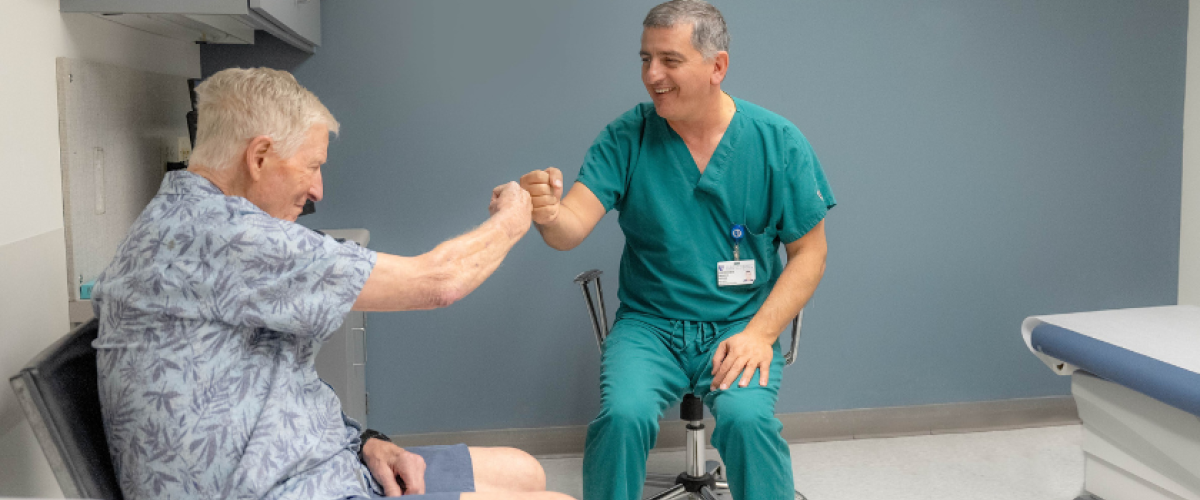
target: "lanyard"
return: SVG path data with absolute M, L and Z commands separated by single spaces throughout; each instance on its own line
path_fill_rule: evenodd
M 740 242 L 744 239 L 746 232 L 745 226 L 741 224 L 734 224 L 730 231 L 730 235 L 734 241 L 733 246 L 733 259 L 736 261 L 740 260 L 739 251 Z
M 744 181 L 744 190 L 743 207 L 741 217 L 742 222 L 733 224 L 730 230 L 730 235 L 733 240 L 733 261 L 741 261 L 739 249 L 741 241 L 744 239 L 747 232 L 746 226 L 744 224 L 746 220 L 746 214 L 748 210 L 750 194 L 750 179 L 747 177 Z

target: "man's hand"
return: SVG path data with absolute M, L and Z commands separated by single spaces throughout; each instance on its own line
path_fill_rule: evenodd
M 531 210 L 530 194 L 514 182 L 510 182 L 493 188 L 492 198 L 489 207 L 489 212 L 493 216 L 507 217 L 505 228 L 509 228 L 509 234 L 519 237 L 524 235 L 528 230 L 530 224 Z
M 559 169 L 552 167 L 542 171 L 533 171 L 521 177 L 520 186 L 530 194 L 532 205 L 532 219 L 534 223 L 541 225 L 553 223 L 557 220 L 561 206 L 560 203 L 563 191 L 563 176 Z
M 420 495 L 425 493 L 424 475 L 426 466 L 423 457 L 407 451 L 390 442 L 377 439 L 368 439 L 363 445 L 363 459 L 374 477 L 384 489 L 385 496 L 392 497 L 407 495 Z M 396 479 L 399 475 L 406 487 L 402 489 Z
M 748 387 L 755 369 L 759 369 L 759 386 L 767 386 L 769 379 L 769 370 L 774 355 L 773 348 L 774 340 L 762 335 L 747 331 L 743 331 L 730 337 L 719 344 L 713 357 L 713 380 L 709 390 L 727 390 L 741 374 L 740 387 Z

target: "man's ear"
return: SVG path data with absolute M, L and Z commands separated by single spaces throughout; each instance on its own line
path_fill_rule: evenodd
M 728 51 L 719 51 L 714 57 L 714 68 L 709 82 L 713 85 L 720 85 L 725 77 L 728 69 L 729 61 Z
M 261 176 L 267 156 L 273 146 L 273 140 L 268 136 L 263 135 L 252 138 L 249 142 L 244 154 L 244 159 L 243 168 L 247 169 L 247 173 L 251 179 L 257 181 Z

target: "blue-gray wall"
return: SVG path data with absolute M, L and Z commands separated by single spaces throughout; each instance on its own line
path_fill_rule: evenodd
M 1018 335 L 1020 321 L 1031 314 L 1170 304 L 1176 300 L 1187 1 L 1181 0 L 1014 0 L 998 2 L 943 0 L 804 2 L 720 2 L 732 33 L 731 68 L 724 89 L 793 120 L 814 144 L 841 204 L 828 218 L 830 253 L 826 276 L 805 318 L 803 351 L 785 376 L 778 411 L 791 412 L 1004 399 L 1068 394 L 1068 379 L 1054 376 L 1028 353 Z M 640 20 L 653 1 L 323 1 L 323 47 L 307 59 L 268 39 L 253 47 L 205 47 L 205 73 L 233 65 L 271 65 L 290 69 L 339 117 L 343 135 L 332 143 L 325 173 L 326 199 L 302 222 L 313 227 L 367 227 L 374 250 L 417 255 L 485 220 L 490 188 L 532 170 L 558 165 L 573 180 L 586 149 L 604 124 L 646 97 L 638 79 Z M 622 237 L 611 214 L 581 247 L 567 254 L 550 250 L 532 230 L 493 277 L 468 298 L 446 310 L 369 315 L 370 424 L 390 434 L 583 424 L 598 410 L 597 353 L 573 275 L 594 266 L 606 271 L 612 301 Z

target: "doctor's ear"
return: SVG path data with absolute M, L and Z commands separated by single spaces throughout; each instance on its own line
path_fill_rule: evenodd
M 719 85 L 726 76 L 729 64 L 729 59 L 728 52 L 724 51 L 719 51 L 714 57 L 714 65 L 713 72 L 710 78 L 710 83 L 713 85 Z

